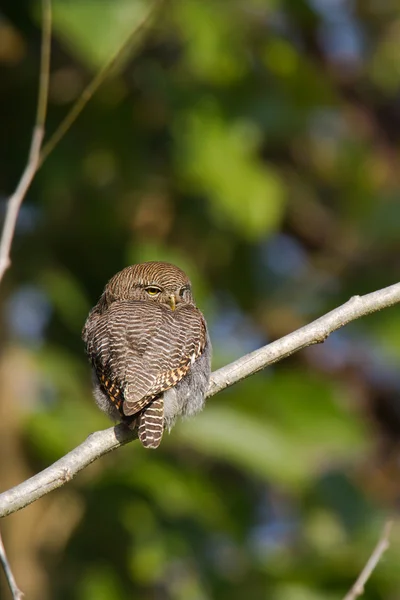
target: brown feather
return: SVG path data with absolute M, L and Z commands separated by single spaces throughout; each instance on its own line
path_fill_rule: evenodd
M 158 447 L 162 438 L 164 426 L 164 420 L 163 399 L 161 397 L 154 399 L 140 415 L 138 429 L 138 435 L 141 442 L 144 447 L 154 449 Z
M 195 307 L 191 294 L 189 280 L 182 270 L 166 263 L 144 263 L 128 267 L 114 276 L 107 285 L 98 303 L 89 314 L 82 334 L 88 355 L 96 373 L 101 391 L 107 396 L 111 404 L 118 409 L 122 419 L 138 415 L 138 429 L 141 442 L 148 447 L 158 447 L 162 436 L 164 418 L 162 394 L 182 380 L 188 373 L 195 360 L 203 353 L 207 340 L 206 326 L 202 313 Z M 169 294 L 178 294 L 182 286 L 186 286 L 189 291 L 186 301 L 179 300 L 174 311 L 167 302 Z M 151 300 L 145 293 L 145 285 L 156 285 L 163 289 L 164 296 L 160 295 L 160 301 Z
M 150 302 L 134 301 L 115 302 L 101 315 L 96 315 L 94 322 L 87 325 L 87 350 L 97 374 L 101 387 L 120 411 L 121 415 L 130 416 L 136 414 L 146 406 L 158 395 L 176 384 L 187 374 L 193 361 L 202 353 L 205 343 L 205 325 L 200 311 L 193 306 L 182 304 L 173 312 L 166 306 Z

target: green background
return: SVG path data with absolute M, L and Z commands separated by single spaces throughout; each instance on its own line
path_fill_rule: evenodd
M 309 322 L 356 295 L 395 283 L 399 277 L 400 8 L 396 2 L 329 0 L 173 0 L 156 11 L 151 24 L 90 103 L 39 172 L 22 206 L 12 251 L 12 265 L 1 285 L 0 372 L 0 484 L 3 491 L 42 469 L 84 440 L 90 432 L 110 425 L 92 401 L 90 373 L 80 336 L 85 317 L 109 278 L 126 265 L 154 258 L 175 262 L 191 275 L 197 303 L 208 319 L 214 350 L 214 369 Z M 29 600 L 207 600 L 340 600 L 351 586 L 375 544 L 386 516 L 395 513 L 399 498 L 400 377 L 399 308 L 392 308 L 354 323 L 331 336 L 324 344 L 309 348 L 210 399 L 201 415 L 176 427 L 156 452 L 146 451 L 135 442 L 97 461 L 69 484 L 2 522 L 5 543 L 19 584 Z M 55 0 L 47 138 L 55 129 L 84 88 L 151 5 L 130 0 Z M 2 0 L 0 11 L 0 211 L 4 215 L 6 198 L 14 190 L 26 159 L 34 119 L 40 54 L 40 3 Z M 366 587 L 365 600 L 400 600 L 400 534 L 395 526 L 391 547 Z M 0 598 L 10 598 L 3 581 Z

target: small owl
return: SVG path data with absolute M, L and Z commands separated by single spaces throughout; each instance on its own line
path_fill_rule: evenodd
M 93 378 L 94 396 L 99 407 L 113 419 L 125 422 L 132 428 L 137 427 L 139 439 L 145 448 L 158 448 L 165 428 L 171 429 L 178 416 L 192 416 L 202 409 L 209 382 L 211 369 L 211 345 L 205 320 L 193 299 L 190 281 L 184 272 L 172 264 L 161 262 L 148 262 L 127 267 L 113 277 L 106 286 L 97 304 L 89 313 L 82 334 L 88 356 L 93 366 Z

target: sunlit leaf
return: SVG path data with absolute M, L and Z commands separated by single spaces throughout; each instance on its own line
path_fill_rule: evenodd
M 55 30 L 70 48 L 75 53 L 92 67 L 101 67 L 121 45 L 143 16 L 147 5 L 141 0 L 101 0 L 100 4 L 93 1 L 69 0 L 55 0 L 53 6 Z
M 212 104 L 193 110 L 184 121 L 178 123 L 175 130 L 180 148 L 179 160 L 186 176 L 186 183 L 194 193 L 197 189 L 207 195 L 211 213 L 219 224 L 227 223 L 241 235 L 250 239 L 256 239 L 270 232 L 277 227 L 282 217 L 284 208 L 284 187 L 279 176 L 270 166 L 261 163 L 257 155 L 259 133 L 256 128 L 249 123 L 242 122 L 230 123 L 224 120 Z

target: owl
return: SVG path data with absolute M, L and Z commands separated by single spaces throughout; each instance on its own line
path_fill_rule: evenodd
M 139 440 L 145 448 L 157 448 L 160 444 L 164 429 L 170 430 L 179 416 L 186 417 L 198 413 L 203 407 L 211 370 L 211 345 L 205 319 L 195 304 L 190 281 L 184 272 L 176 266 L 162 262 L 147 262 L 126 267 L 110 279 L 96 305 L 90 312 L 83 329 L 82 335 L 92 367 L 94 396 L 98 406 L 114 420 L 125 422 L 132 428 L 137 428 Z

